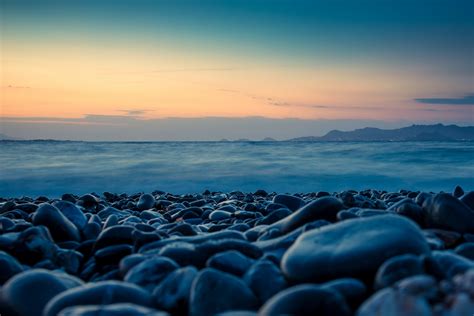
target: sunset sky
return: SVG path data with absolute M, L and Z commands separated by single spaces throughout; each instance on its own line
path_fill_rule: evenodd
M 474 2 L 470 0 L 447 0 L 269 1 L 262 0 L 194 1 L 21 1 L 1 0 L 1 82 L 0 117 L 3 123 L 32 124 L 39 122 L 70 124 L 87 123 L 87 117 L 101 117 L 115 119 L 153 120 L 167 118 L 240 117 L 261 117 L 274 119 L 333 120 L 362 120 L 424 122 L 472 122 L 474 105 Z

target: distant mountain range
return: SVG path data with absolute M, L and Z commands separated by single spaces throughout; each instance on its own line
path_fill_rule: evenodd
M 456 125 L 450 125 L 437 124 L 433 125 L 414 125 L 407 127 L 395 129 L 386 129 L 372 128 L 368 127 L 351 131 L 346 131 L 332 130 L 323 136 L 317 137 L 316 136 L 300 137 L 291 139 L 288 141 L 315 141 L 319 142 L 328 141 L 474 141 L 474 126 L 461 127 Z
M 323 136 L 312 136 L 293 138 L 284 141 L 301 142 L 329 142 L 359 141 L 363 142 L 378 141 L 474 141 L 474 126 L 467 126 L 463 127 L 455 125 L 450 125 L 436 124 L 434 125 L 414 125 L 402 128 L 394 129 L 383 129 L 368 127 L 351 131 L 332 130 Z M 249 139 L 243 138 L 235 140 L 222 139 L 220 142 L 253 142 Z M 0 140 L 22 140 L 17 138 L 11 137 L 5 134 L 0 133 Z M 267 137 L 259 141 L 262 142 L 273 142 L 278 141 L 271 137 Z

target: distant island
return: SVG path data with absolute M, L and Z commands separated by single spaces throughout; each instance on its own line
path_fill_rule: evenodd
M 474 141 L 474 126 L 445 125 L 440 123 L 431 125 L 413 125 L 406 127 L 394 129 L 384 129 L 369 127 L 347 131 L 333 130 L 322 136 L 306 136 L 282 140 L 278 140 L 271 137 L 266 137 L 259 140 L 254 140 L 246 138 L 241 138 L 233 140 L 226 138 L 221 139 L 217 142 L 277 142 L 281 141 L 285 142 L 343 142 L 358 141 L 362 142 L 385 141 Z M 12 137 L 8 135 L 0 133 L 0 141 L 68 141 L 66 140 L 44 139 L 23 139 Z
M 332 130 L 325 135 L 319 137 L 315 136 L 301 137 L 290 139 L 288 141 L 302 142 L 311 141 L 319 142 L 330 141 L 474 141 L 474 126 L 461 127 L 456 125 L 450 125 L 436 124 L 434 125 L 412 125 L 407 127 L 395 129 L 381 129 L 368 127 L 351 131 L 346 131 Z

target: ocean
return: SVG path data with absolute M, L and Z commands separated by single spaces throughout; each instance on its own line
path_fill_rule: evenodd
M 239 190 L 245 192 L 252 192 L 259 189 L 284 193 L 327 191 L 331 192 L 352 189 L 358 190 L 370 188 L 392 191 L 402 189 L 451 192 L 455 185 L 460 185 L 466 190 L 474 190 L 474 142 L 336 142 L 321 143 L 315 142 L 80 142 L 58 141 L 0 141 L 0 197 L 10 197 L 46 195 L 52 197 L 58 197 L 65 193 L 82 194 L 92 192 L 101 193 L 107 191 L 117 193 L 151 192 L 157 190 L 178 194 L 202 192 L 207 189 L 213 191 L 226 191 Z

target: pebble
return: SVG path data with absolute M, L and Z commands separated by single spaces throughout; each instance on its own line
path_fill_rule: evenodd
M 82 230 L 86 224 L 87 223 L 87 219 L 83 212 L 78 208 L 75 204 L 68 201 L 58 201 L 51 204 L 54 206 L 70 221 L 76 226 L 78 230 Z
M 454 249 L 454 252 L 459 255 L 471 260 L 474 261 L 474 242 L 467 242 L 460 245 Z
M 347 220 L 303 233 L 287 251 L 282 260 L 282 269 L 287 278 L 293 281 L 325 280 L 344 277 L 366 278 L 371 276 L 384 261 L 394 256 L 407 253 L 418 254 L 429 253 L 429 248 L 419 228 L 412 222 L 397 215 L 383 215 L 368 218 Z
M 0 199 L 0 315 L 24 315 L 204 315 L 249 316 L 273 314 L 314 315 L 404 315 L 458 316 L 474 313 L 474 235 L 472 219 L 474 200 L 474 192 L 456 188 L 451 194 L 403 190 L 392 192 L 374 190 L 285 194 L 271 193 L 261 190 L 253 194 L 238 191 L 175 195 L 161 191 L 133 194 L 95 193 L 82 195 L 64 194 L 60 200 L 43 196 Z
M 25 316 L 33 316 L 40 315 L 47 303 L 58 294 L 72 288 L 82 285 L 82 281 L 66 274 L 56 273 L 42 269 L 32 269 L 18 274 L 13 277 L 3 286 L 2 293 L 5 302 L 15 311 L 20 315 Z
M 294 211 L 295 211 L 302 207 L 305 203 L 301 198 L 295 196 L 283 194 L 276 194 L 273 199 L 273 203 L 281 204 L 282 205 L 286 206 L 289 210 Z
M 102 305 L 76 306 L 68 307 L 62 310 L 58 315 L 59 316 L 125 316 L 165 316 L 169 315 L 168 313 L 141 306 L 135 304 L 127 303 L 116 303 L 118 304 Z
M 337 291 L 329 289 L 324 289 L 316 285 L 303 284 L 286 289 L 280 292 L 267 301 L 260 309 L 258 315 L 309 315 L 332 316 L 336 315 L 341 316 L 351 315 L 350 309 L 342 296 Z
M 205 266 L 219 270 L 239 276 L 242 276 L 252 264 L 253 260 L 243 255 L 239 252 L 235 250 L 229 250 L 227 251 L 219 252 L 208 259 Z
M 337 217 L 337 213 L 344 208 L 343 204 L 337 199 L 333 197 L 323 197 L 309 203 L 302 208 L 283 219 L 269 226 L 268 229 L 277 228 L 282 234 L 287 233 L 305 224 L 316 220 L 323 219 L 331 221 L 335 221 Z
M 174 314 L 186 314 L 189 306 L 192 284 L 198 273 L 198 270 L 192 266 L 189 266 L 177 269 L 170 273 L 153 291 L 153 298 L 155 305 L 162 309 Z
M 265 302 L 274 295 L 287 287 L 287 282 L 283 274 L 277 265 L 273 261 L 263 258 L 253 264 L 247 271 L 243 277 L 244 281 L 255 294 L 261 303 Z
M 192 316 L 205 316 L 227 311 L 238 310 L 256 310 L 258 306 L 258 301 L 253 293 L 241 279 L 233 275 L 210 268 L 205 268 L 200 271 L 196 277 L 192 285 L 191 291 L 189 313 Z
M 440 193 L 423 202 L 423 209 L 425 213 L 426 225 L 430 227 L 441 228 L 455 231 L 459 233 L 474 233 L 474 210 L 470 209 L 466 204 L 450 194 Z
M 232 213 L 225 211 L 221 210 L 217 210 L 212 212 L 209 214 L 209 219 L 213 221 L 218 221 L 230 218 L 232 215 Z
M 150 194 L 144 194 L 142 195 L 141 195 L 137 203 L 137 208 L 140 210 L 145 210 L 152 209 L 154 206 L 156 202 L 154 197 Z
M 420 257 L 410 254 L 406 254 L 404 255 L 396 256 L 391 258 L 387 260 L 379 267 L 375 277 L 374 286 L 377 290 L 383 288 L 388 287 L 400 280 L 411 276 L 425 273 L 422 260 Z
M 145 260 L 139 263 L 129 270 L 124 277 L 124 281 L 136 284 L 146 289 L 151 292 L 159 283 L 162 280 L 171 272 L 179 267 L 174 261 L 168 258 L 160 256 L 156 256 Z
M 78 241 L 80 240 L 80 234 L 76 226 L 64 215 L 54 206 L 46 203 L 42 203 L 38 208 L 33 217 L 33 223 L 35 226 L 42 225 L 47 227 L 53 238 L 56 242 L 63 241 L 71 240 Z
M 361 281 L 357 279 L 349 278 L 340 278 L 342 279 L 337 279 L 321 284 L 319 288 L 334 290 L 341 294 L 350 307 L 354 309 L 361 304 L 366 297 L 367 291 L 365 284 Z
M 43 311 L 43 316 L 54 316 L 67 307 L 82 305 L 96 305 L 100 304 L 104 305 L 118 303 L 131 303 L 146 307 L 150 307 L 152 302 L 151 295 L 143 289 L 133 284 L 116 281 L 104 281 L 72 288 L 60 293 L 50 300 Z
M 387 288 L 377 292 L 361 305 L 357 312 L 357 316 L 393 315 L 406 316 L 432 316 L 431 308 L 426 300 L 420 297 L 410 295 L 392 288 Z
M 23 267 L 22 266 L 14 257 L 3 251 L 0 251 L 0 285 L 2 285 L 8 280 L 15 275 L 23 271 Z

